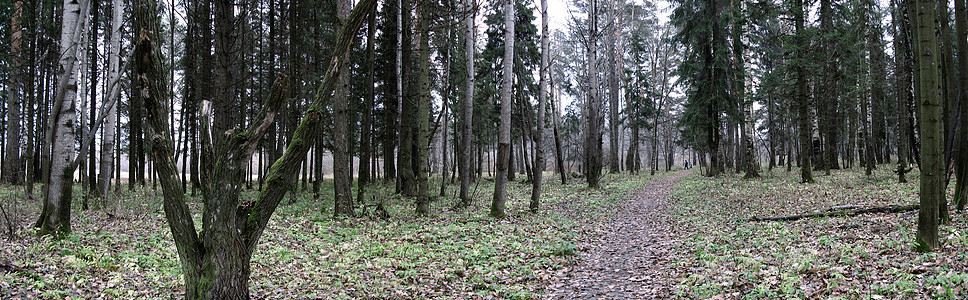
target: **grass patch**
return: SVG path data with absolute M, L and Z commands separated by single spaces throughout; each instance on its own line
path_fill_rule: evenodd
M 697 298 L 732 296 L 755 299 L 782 298 L 962 298 L 968 296 L 962 280 L 968 275 L 968 261 L 958 258 L 967 245 L 968 228 L 963 214 L 953 213 L 952 225 L 942 227 L 941 234 L 944 246 L 936 253 L 922 254 L 912 250 L 918 212 L 807 219 L 789 222 L 745 222 L 750 217 L 800 214 L 842 205 L 876 206 L 917 203 L 918 171 L 908 174 L 909 183 L 897 184 L 895 175 L 885 166 L 880 166 L 872 177 L 865 176 L 862 169 L 836 170 L 829 176 L 815 173 L 816 184 L 799 184 L 799 172 L 786 172 L 780 169 L 763 173 L 763 178 L 748 180 L 736 175 L 708 178 L 694 174 L 683 179 L 674 188 L 672 201 L 678 236 L 681 240 L 677 268 L 687 275 L 677 279 L 676 294 L 682 297 Z

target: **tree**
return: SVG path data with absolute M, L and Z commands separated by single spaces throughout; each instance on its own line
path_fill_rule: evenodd
M 621 168 L 619 161 L 619 130 L 620 125 L 619 112 L 620 74 L 623 70 L 621 63 L 621 55 L 618 51 L 618 44 L 620 40 L 622 28 L 620 14 L 624 0 L 615 0 L 609 3 L 608 15 L 608 19 L 611 29 L 607 34 L 606 40 L 608 55 L 607 59 L 608 63 L 607 77 L 609 91 L 608 95 L 609 107 L 609 173 L 619 173 Z
M 943 131 L 941 119 L 941 110 L 944 100 L 940 97 L 938 88 L 937 55 L 935 2 L 924 0 L 915 0 L 912 15 L 918 43 L 915 48 L 919 59 L 917 64 L 920 84 L 916 91 L 920 106 L 920 124 L 922 163 L 922 171 L 920 187 L 920 204 L 916 242 L 919 250 L 927 252 L 932 251 L 940 246 L 938 235 L 939 211 L 940 202 L 944 199 L 943 183 L 944 179 L 943 150 Z
M 79 2 L 64 0 L 60 42 L 58 80 L 54 100 L 48 121 L 48 127 L 46 131 L 45 144 L 52 147 L 49 161 L 43 168 L 46 183 L 43 210 L 34 226 L 39 228 L 38 234 L 70 233 L 71 202 L 75 155 L 75 138 L 73 127 L 76 117 L 76 103 L 77 85 L 76 76 L 77 66 L 76 61 L 77 53 L 81 53 L 80 40 L 86 27 L 86 20 L 80 12 L 87 12 L 91 1 L 87 0 Z
M 536 153 L 535 157 L 532 193 L 529 207 L 532 212 L 536 212 L 539 208 L 542 189 L 543 172 L 545 168 L 544 136 L 546 103 L 548 94 L 548 81 L 550 76 L 549 63 L 549 48 L 548 9 L 547 0 L 541 0 L 540 4 L 541 8 L 541 63 L 539 73 L 539 87 L 538 108 L 536 121 L 535 140 L 535 149 Z
M 515 13 L 513 0 L 505 0 L 504 14 L 505 20 L 504 32 L 505 40 L 501 92 L 500 123 L 494 194 L 490 212 L 491 216 L 497 218 L 504 218 L 505 216 L 507 174 L 508 172 L 511 147 L 511 94 L 513 79 L 514 50 L 515 34 Z
M 907 105 L 911 100 L 912 96 L 912 61 L 910 43 L 910 37 L 908 31 L 902 23 L 906 23 L 909 18 L 907 12 L 907 5 L 900 2 L 909 0 L 904 0 L 900 1 L 892 1 L 894 8 L 892 17 L 893 21 L 894 39 L 895 66 L 897 107 L 898 129 L 898 166 L 896 170 L 899 183 L 907 182 L 905 176 L 908 166 L 907 159 L 909 151 L 909 144 L 907 135 L 909 124 L 909 114 L 907 110 Z
M 106 196 L 110 192 L 111 180 L 114 174 L 114 153 L 116 132 L 116 125 L 118 121 L 117 114 L 117 105 L 113 105 L 108 112 L 107 119 L 104 126 L 101 144 L 100 173 L 99 187 L 101 197 Z M 121 16 L 124 7 L 123 1 L 119 0 L 112 0 L 111 34 L 108 55 L 108 81 L 117 85 L 120 80 L 120 48 L 121 32 L 120 30 L 122 21 Z M 112 91 L 110 95 L 116 102 L 120 95 L 120 89 L 117 89 L 117 93 Z
M 462 122 L 460 146 L 464 149 L 458 153 L 460 162 L 459 168 L 461 184 L 460 193 L 461 205 L 465 207 L 470 206 L 472 199 L 470 193 L 471 168 L 473 148 L 473 135 L 475 72 L 474 60 L 476 49 L 475 43 L 476 39 L 475 30 L 475 25 L 474 0 L 462 0 L 462 6 L 464 15 L 464 45 L 467 76 L 465 80 L 465 90 L 461 108 L 463 116 Z
M 431 98 L 430 73 L 430 24 L 432 17 L 432 2 L 428 0 L 419 0 L 418 12 L 419 16 L 417 33 L 418 45 L 418 60 L 419 66 L 417 76 L 417 88 L 418 95 L 416 100 L 417 135 L 415 140 L 416 156 L 416 161 L 413 165 L 416 177 L 417 189 L 416 211 L 418 215 L 426 215 L 430 214 L 429 169 L 429 122 Z
M 804 6 L 802 0 L 793 0 L 791 11 L 794 20 L 795 30 L 795 42 L 798 53 L 796 57 L 800 58 L 800 61 L 794 62 L 794 71 L 796 79 L 796 100 L 798 109 L 798 113 L 800 154 L 801 182 L 806 183 L 813 183 L 811 160 L 813 153 L 813 143 L 811 138 L 813 125 L 810 115 L 810 101 L 808 93 L 808 87 L 805 68 L 803 59 L 807 43 L 806 31 L 804 22 L 805 14 Z
M 831 169 L 839 169 L 837 144 L 838 140 L 838 131 L 837 120 L 839 119 L 838 108 L 838 96 L 835 92 L 837 88 L 836 76 L 832 76 L 837 70 L 835 55 L 836 55 L 836 46 L 835 39 L 836 32 L 833 27 L 833 15 L 832 2 L 835 0 L 822 0 L 820 3 L 820 19 L 821 39 L 823 55 L 826 59 L 823 63 L 824 77 L 820 80 L 823 87 L 823 93 L 817 95 L 819 101 L 824 109 L 822 116 L 824 127 L 823 138 L 825 142 L 823 150 L 824 159 L 823 162 L 827 175 Z
M 11 49 L 9 54 L 11 60 L 7 94 L 8 98 L 7 105 L 4 157 L 0 181 L 12 184 L 19 184 L 23 182 L 22 162 L 20 155 L 21 140 L 20 119 L 21 98 L 22 64 L 22 55 L 23 35 L 21 18 L 23 14 L 23 1 L 14 2 L 13 14 L 11 18 Z
M 168 130 L 167 110 L 163 102 L 167 78 L 161 68 L 158 29 L 156 3 L 150 0 L 138 0 L 135 11 L 136 29 L 139 33 L 135 51 L 137 75 L 144 85 L 143 96 L 148 113 L 149 134 L 152 150 L 152 157 L 156 164 L 164 195 L 164 209 L 182 266 L 187 299 L 248 299 L 249 262 L 270 217 L 290 188 L 309 149 L 315 142 L 317 131 L 323 121 L 322 114 L 326 104 L 331 101 L 338 77 L 345 67 L 338 59 L 350 51 L 352 41 L 366 16 L 376 4 L 376 0 L 366 0 L 358 3 L 340 30 L 329 67 L 311 103 L 289 142 L 287 150 L 269 169 L 266 181 L 255 200 L 242 201 L 239 194 L 243 181 L 244 167 L 277 115 L 283 101 L 286 86 L 285 77 L 280 75 L 262 109 L 254 121 L 245 129 L 232 128 L 227 132 L 215 132 L 224 136 L 216 147 L 221 150 L 216 154 L 213 145 L 208 143 L 207 128 L 202 130 L 203 152 L 213 159 L 204 162 L 202 231 L 197 231 L 180 182 L 172 155 L 173 147 Z
M 732 26 L 733 52 L 736 75 L 734 77 L 735 100 L 739 103 L 742 109 L 743 119 L 740 125 L 742 129 L 742 142 L 745 160 L 745 164 L 742 168 L 745 173 L 744 178 L 755 178 L 759 177 L 758 170 L 759 166 L 755 153 L 755 147 L 753 139 L 753 128 L 755 124 L 753 117 L 753 103 L 752 99 L 746 95 L 746 81 L 744 53 L 744 46 L 742 37 L 744 28 L 745 18 L 743 15 L 743 0 L 733 0 L 733 22 Z
M 597 39 L 599 34 L 597 25 L 598 11 L 598 0 L 589 0 L 587 34 L 585 38 L 586 56 L 587 54 L 586 68 L 587 94 L 585 98 L 585 109 L 583 115 L 585 122 L 585 134 L 584 143 L 585 161 L 584 166 L 586 181 L 590 188 L 598 188 L 602 169 L 602 157 L 601 153 L 602 143 L 600 107 L 602 102 L 598 95 L 599 86 L 598 75 L 598 52 Z
M 968 15 L 968 11 L 964 0 L 954 0 L 955 3 L 956 43 L 958 54 L 958 90 L 957 104 L 953 107 L 960 107 L 957 127 L 959 128 L 960 135 L 953 137 L 958 147 L 957 152 L 958 156 L 955 161 L 955 165 L 957 180 L 954 201 L 958 210 L 963 210 L 968 200 L 968 94 L 968 50 Z
M 353 181 L 352 169 L 350 165 L 351 155 L 349 151 L 351 143 L 349 129 L 350 113 L 348 93 L 350 92 L 349 81 L 349 72 L 341 72 L 337 80 L 337 85 L 333 97 L 333 138 L 334 146 L 332 150 L 333 156 L 334 190 L 334 217 L 349 216 L 354 216 L 354 206 L 351 188 Z M 340 0 L 336 2 L 337 10 L 337 16 L 341 24 L 348 21 L 350 5 L 349 1 Z M 334 59 L 334 64 L 347 65 L 349 61 L 348 53 Z M 316 148 L 317 153 L 322 149 Z

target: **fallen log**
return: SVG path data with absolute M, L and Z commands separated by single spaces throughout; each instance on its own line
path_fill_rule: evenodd
M 774 217 L 753 217 L 746 220 L 748 222 L 777 221 L 793 221 L 808 218 L 843 216 L 850 216 L 873 213 L 898 213 L 917 210 L 919 209 L 919 205 L 916 204 L 912 205 L 893 205 L 877 207 L 845 209 L 841 210 L 830 210 L 821 212 L 817 212 L 805 214 Z

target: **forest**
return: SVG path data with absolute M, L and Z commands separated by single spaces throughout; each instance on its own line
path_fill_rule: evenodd
M 968 12 L 965 0 L 554 0 L 0 0 L 0 278 L 1 299 L 441 299 L 735 299 L 818 298 L 855 299 L 968 298 L 968 119 Z

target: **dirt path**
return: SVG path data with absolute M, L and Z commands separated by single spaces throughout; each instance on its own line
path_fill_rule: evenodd
M 579 263 L 572 268 L 563 270 L 560 275 L 545 292 L 547 298 L 556 299 L 592 298 L 597 299 L 645 299 L 673 297 L 669 279 L 676 277 L 665 258 L 675 242 L 670 235 L 670 224 L 667 219 L 667 198 L 673 185 L 690 172 L 680 172 L 679 174 L 659 179 L 638 191 L 632 199 L 624 203 L 613 219 L 597 227 L 595 231 L 598 236 L 579 246 Z

